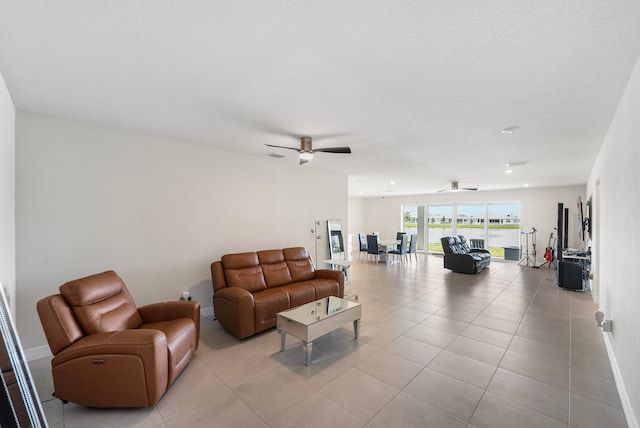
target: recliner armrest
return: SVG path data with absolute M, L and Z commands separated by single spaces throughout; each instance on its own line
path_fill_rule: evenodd
M 167 352 L 167 346 L 166 337 L 164 333 L 158 330 L 146 329 L 135 329 L 129 330 L 100 333 L 86 336 L 66 348 L 55 356 L 52 361 L 52 367 L 80 357 L 102 354 L 123 354 L 138 355 L 145 360 L 150 358 L 165 362 L 165 368 L 166 370 Z
M 486 249 L 476 248 L 471 248 L 469 251 L 469 253 L 481 253 L 490 254 L 490 251 Z
M 82 338 L 58 353 L 51 361 L 56 398 L 92 407 L 148 407 L 154 405 L 160 398 L 168 386 L 168 348 L 165 334 L 161 330 L 143 329 L 134 329 L 93 334 Z
M 198 324 L 200 320 L 200 303 L 197 301 L 170 301 L 168 302 L 155 303 L 139 307 L 138 310 L 141 317 L 144 323 L 150 323 L 155 322 L 168 321 L 184 317 L 192 319 Z
M 174 320 L 180 318 L 188 318 L 193 320 L 196 328 L 196 343 L 197 345 L 200 332 L 200 301 L 171 301 L 165 302 L 150 304 L 138 308 L 138 311 L 144 323 L 149 323 Z

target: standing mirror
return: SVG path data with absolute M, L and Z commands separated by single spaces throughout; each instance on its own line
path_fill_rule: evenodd
M 11 318 L 9 308 L 2 285 L 0 284 L 0 424 L 1 428 L 16 427 L 47 427 L 47 423 L 18 336 Z
M 330 259 L 339 259 L 344 260 L 347 258 L 345 253 L 344 240 L 341 220 L 327 220 L 328 232 L 328 239 L 330 255 Z

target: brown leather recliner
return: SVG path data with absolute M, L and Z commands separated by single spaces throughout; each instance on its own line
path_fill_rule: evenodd
M 137 308 L 124 283 L 114 271 L 108 271 L 65 283 L 59 288 L 61 293 L 44 298 L 37 303 L 37 310 L 50 348 L 54 356 L 51 362 L 55 395 L 62 400 L 93 407 L 149 407 L 155 405 L 160 398 L 191 360 L 198 347 L 200 324 L 200 304 L 196 301 L 175 301 L 152 304 Z

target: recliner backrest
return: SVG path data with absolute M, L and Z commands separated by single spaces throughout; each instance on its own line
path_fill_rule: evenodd
M 37 311 L 40 318 L 47 341 L 49 344 L 52 354 L 56 355 L 61 351 L 85 336 L 85 334 L 68 303 L 61 294 L 56 294 L 41 300 L 37 303 Z
M 119 331 L 138 328 L 142 323 L 142 319 L 132 298 L 125 285 L 117 274 L 112 270 L 65 283 L 60 288 L 60 292 L 71 308 L 78 322 L 86 334 L 93 334 L 114 331 Z
M 315 268 L 310 256 L 304 247 L 292 247 L 290 248 L 286 248 L 282 250 L 287 265 L 291 275 L 292 281 L 297 282 L 315 279 Z

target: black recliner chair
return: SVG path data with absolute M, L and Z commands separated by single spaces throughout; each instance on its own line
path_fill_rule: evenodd
M 465 237 L 461 235 L 456 236 L 446 236 L 441 238 L 441 241 L 444 253 L 444 268 L 452 270 L 454 272 L 469 274 L 473 274 L 479 272 L 490 264 L 491 255 L 489 250 L 484 249 L 474 248 L 470 248 Z

